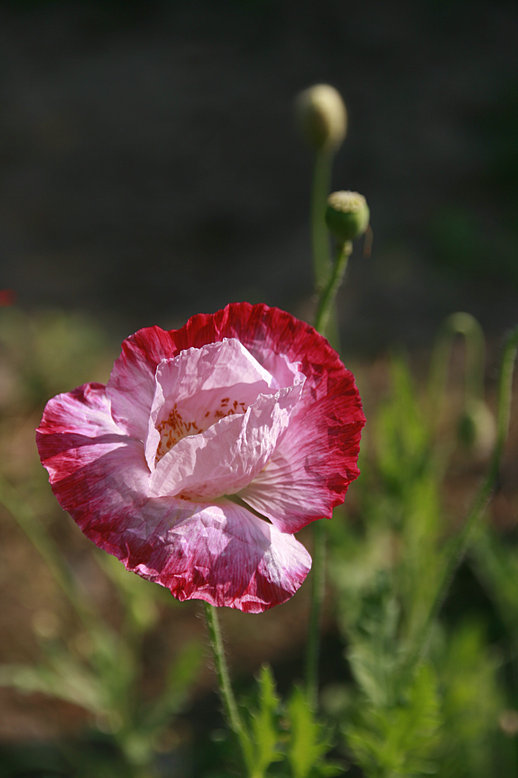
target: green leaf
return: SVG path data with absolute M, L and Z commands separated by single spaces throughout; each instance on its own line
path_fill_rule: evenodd
M 370 587 L 363 592 L 356 622 L 351 626 L 349 634 L 350 645 L 348 655 L 352 673 L 364 696 L 374 707 L 387 706 L 392 704 L 398 692 L 396 678 L 401 655 L 397 635 L 400 616 L 400 609 L 393 593 L 393 578 L 388 572 L 380 571 L 375 577 Z
M 311 776 L 331 776 L 338 775 L 343 772 L 342 768 L 322 760 L 330 749 L 329 739 L 322 726 L 317 720 L 310 704 L 301 689 L 296 687 L 288 705 L 288 712 L 291 728 L 291 736 L 289 744 L 288 756 L 292 772 L 293 778 L 307 778 Z
M 47 665 L 39 665 L 5 664 L 0 666 L 0 686 L 15 688 L 22 693 L 40 693 L 75 704 L 95 714 L 102 714 L 105 710 L 103 696 L 95 678 L 90 675 L 87 670 L 73 660 L 69 660 L 66 665 L 58 670 Z
M 400 495 L 404 494 L 408 486 L 426 470 L 430 462 L 430 436 L 427 422 L 418 401 L 418 396 L 407 361 L 402 356 L 393 358 L 391 365 L 392 389 L 391 395 L 381 408 L 375 421 L 378 469 L 388 491 Z
M 277 723 L 279 706 L 280 702 L 276 691 L 274 678 L 270 667 L 265 665 L 261 669 L 258 680 L 258 708 L 252 712 L 250 727 L 251 761 L 254 771 L 254 778 L 261 778 L 271 763 L 282 758 L 278 745 L 280 739 Z
M 442 641 L 437 641 L 436 660 L 442 689 L 444 724 L 439 750 L 441 765 L 441 778 L 484 778 L 497 772 L 495 768 L 495 754 L 501 759 L 503 755 L 502 743 L 498 740 L 498 722 L 501 712 L 505 710 L 504 691 L 498 687 L 499 658 L 487 645 L 485 631 L 480 623 L 469 621 L 455 626 L 451 633 L 443 635 Z M 501 774 L 507 774 L 505 766 Z
M 368 703 L 359 706 L 358 722 L 346 728 L 347 743 L 367 778 L 399 778 L 434 774 L 438 767 L 432 760 L 437 741 L 440 721 L 436 679 L 432 668 L 423 664 L 416 672 L 411 683 L 398 703 L 385 707 L 376 707 Z

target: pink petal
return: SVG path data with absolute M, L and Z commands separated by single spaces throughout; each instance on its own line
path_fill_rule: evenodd
M 172 359 L 164 360 L 157 366 L 155 392 L 149 418 L 149 429 L 146 444 L 146 457 L 150 470 L 154 469 L 156 452 L 160 438 L 157 426 L 168 417 L 173 407 L 186 427 L 193 425 L 193 434 L 204 430 L 216 421 L 218 417 L 228 413 L 234 414 L 233 403 L 242 414 L 261 392 L 268 392 L 274 379 L 249 353 L 238 340 L 227 340 L 206 345 L 199 349 L 191 348 L 185 350 Z
M 146 492 L 147 470 L 140 445 L 140 460 L 135 449 L 139 444 L 127 437 L 127 445 L 106 450 L 94 439 L 73 440 L 79 455 L 66 460 L 64 468 L 60 466 L 70 450 L 66 448 L 69 433 L 43 434 L 39 439 L 41 453 L 47 468 L 52 461 L 52 488 L 63 508 L 69 511 L 84 532 L 97 546 L 118 557 L 128 569 L 167 588 L 180 600 L 197 599 L 250 612 L 261 612 L 290 598 L 306 577 L 311 565 L 309 554 L 291 535 L 286 535 L 240 506 L 225 500 L 218 504 L 195 503 L 171 498 L 149 499 Z M 63 439 L 63 452 L 56 454 L 59 446 L 53 445 L 49 461 L 46 448 L 51 438 Z M 94 449 L 101 455 L 96 458 L 91 456 Z M 89 455 L 83 456 L 81 442 Z
M 179 352 L 174 343 L 174 331 L 168 332 L 155 326 L 139 330 L 123 342 L 121 354 L 115 363 L 106 388 L 107 394 L 111 402 L 113 416 L 128 434 L 142 441 L 147 438 L 149 413 L 155 392 L 155 371 L 161 360 L 173 357 Z
M 106 395 L 106 386 L 96 383 L 90 383 L 79 387 L 71 392 L 57 395 L 47 403 L 38 431 L 43 434 L 54 434 L 58 432 L 70 431 L 72 425 L 75 432 L 91 438 L 103 434 L 121 434 L 122 430 L 118 427 L 111 416 L 110 403 Z
M 252 305 L 244 302 L 230 304 L 213 315 L 199 314 L 190 318 L 184 327 L 171 333 L 177 348 L 181 349 L 225 338 L 237 338 L 268 371 L 277 377 L 277 370 L 284 370 L 283 365 L 278 360 L 278 355 L 283 355 L 289 363 L 298 363 L 307 380 L 308 387 L 315 398 L 326 396 L 343 377 L 345 369 L 338 355 L 323 336 L 308 324 L 279 309 L 262 304 Z
M 83 502 L 87 503 L 92 495 L 92 486 L 89 481 L 89 474 L 94 467 L 100 472 L 99 478 L 106 476 L 105 488 L 107 494 L 113 489 L 131 491 L 147 488 L 149 473 L 144 459 L 142 445 L 125 435 L 115 423 L 110 415 L 110 403 L 106 396 L 105 387 L 99 384 L 87 384 L 69 393 L 56 396 L 47 403 L 40 426 L 37 431 L 37 443 L 42 464 L 46 467 L 53 490 L 63 508 L 72 512 Z M 96 510 L 92 503 L 91 510 Z
M 69 393 L 57 395 L 47 403 L 37 434 L 37 444 L 42 462 L 49 472 L 51 483 L 126 443 L 127 437 L 114 422 L 110 413 L 110 405 L 105 392 L 105 386 L 98 384 L 86 384 Z
M 71 514 L 83 531 L 96 545 L 121 559 L 129 569 L 168 588 L 180 599 L 200 599 L 250 612 L 261 612 L 290 598 L 302 583 L 310 568 L 310 556 L 300 543 L 240 506 L 226 500 L 213 505 L 169 498 L 149 499 L 149 475 L 142 444 L 121 433 L 109 414 L 110 405 L 103 386 L 91 384 L 52 399 L 47 405 L 36 437 L 42 461 L 49 472 L 52 488 L 61 506 Z
M 360 474 L 357 465 L 361 433 L 365 421 L 359 397 L 350 372 L 342 382 L 342 390 L 324 399 L 317 401 L 292 418 L 272 457 L 267 465 L 239 495 L 241 499 L 257 511 L 268 518 L 283 532 L 296 532 L 312 520 L 325 517 L 330 518 L 334 507 L 343 502 L 348 486 Z
M 146 536 L 141 544 L 137 544 L 132 536 L 126 544 L 123 536 L 120 540 L 123 561 L 128 568 L 166 587 L 180 600 L 201 599 L 217 606 L 226 606 L 253 613 L 261 612 L 290 598 L 302 584 L 311 566 L 311 559 L 305 548 L 292 536 L 281 533 L 273 526 L 249 513 L 246 509 L 227 501 L 216 505 L 190 504 L 189 510 L 172 507 L 168 511 L 164 500 L 160 507 L 163 512 L 162 521 L 155 525 L 155 533 Z M 158 501 L 145 508 L 155 512 Z
M 155 371 L 161 360 L 175 357 L 179 352 L 192 347 L 199 347 L 228 338 L 236 338 L 246 347 L 262 366 L 278 380 L 279 387 L 287 384 L 288 363 L 298 363 L 307 380 L 307 389 L 314 398 L 325 396 L 342 377 L 345 369 L 338 356 L 326 340 L 310 326 L 284 311 L 261 304 L 253 305 L 244 302 L 230 304 L 214 314 L 196 314 L 179 330 L 164 331 L 157 326 L 141 329 L 123 342 L 121 355 L 116 361 L 107 386 L 107 394 L 111 401 L 113 416 L 129 434 L 143 441 L 146 439 L 149 414 L 155 392 Z
M 278 439 L 288 426 L 291 415 L 299 400 L 303 384 L 299 381 L 295 386 L 282 389 L 272 395 L 260 395 L 244 415 L 227 416 L 202 433 L 183 438 L 161 458 L 151 476 L 151 487 L 153 496 L 179 495 L 202 500 L 218 498 L 226 494 L 234 494 L 248 484 L 263 468 L 275 449 Z

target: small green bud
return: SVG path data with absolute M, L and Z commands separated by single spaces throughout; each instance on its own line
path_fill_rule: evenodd
M 353 240 L 365 232 L 369 224 L 370 213 L 365 198 L 359 193 L 347 191 L 337 191 L 328 196 L 325 218 L 327 226 L 332 235 L 341 243 Z
M 296 119 L 303 136 L 310 145 L 317 150 L 325 149 L 332 151 L 337 149 L 342 143 L 346 135 L 347 125 L 347 113 L 345 105 L 339 92 L 333 87 L 327 84 L 318 84 L 305 90 L 298 95 L 295 104 Z
M 493 415 L 485 403 L 481 400 L 471 400 L 462 413 L 459 419 L 457 431 L 459 441 L 463 447 L 484 458 L 488 456 L 494 444 L 496 437 L 496 427 Z

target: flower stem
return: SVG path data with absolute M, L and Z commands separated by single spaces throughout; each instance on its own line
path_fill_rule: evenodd
M 324 216 L 326 207 L 326 200 L 329 193 L 331 174 L 332 152 L 324 149 L 316 151 L 313 178 L 311 204 L 311 225 L 314 273 L 315 283 L 318 293 L 322 290 L 327 281 L 331 266 L 329 247 L 329 238 Z
M 343 280 L 345 273 L 349 257 L 352 251 L 352 242 L 348 241 L 338 247 L 338 253 L 331 274 L 325 287 L 322 291 L 317 309 L 314 327 L 320 332 L 325 335 L 331 313 L 337 292 Z
M 446 386 L 448 364 L 453 340 L 456 335 L 462 335 L 465 340 L 466 351 L 465 362 L 465 400 L 483 398 L 483 388 L 485 348 L 483 331 L 477 321 L 469 314 L 460 312 L 453 314 L 446 319 L 439 333 L 432 357 L 429 381 L 428 393 L 429 415 L 435 425 Z
M 318 670 L 320 646 L 321 613 L 325 590 L 326 546 L 326 526 L 320 521 L 313 523 L 313 546 L 312 587 L 308 635 L 306 659 L 306 689 L 308 700 L 315 710 L 317 706 L 318 686 Z M 352 243 L 348 241 L 338 247 L 337 256 L 327 283 L 321 292 L 315 320 L 315 329 L 325 335 L 332 314 L 336 294 L 344 277 L 348 259 L 352 251 Z
M 315 155 L 311 200 L 311 228 L 313 263 L 315 289 L 320 298 L 329 281 L 332 270 L 332 264 L 330 250 L 329 235 L 325 219 L 326 206 L 330 188 L 333 151 L 328 149 L 319 149 Z M 331 305 L 326 324 L 326 336 L 335 349 L 339 350 L 339 335 L 335 311 Z
M 250 749 L 248 740 L 239 712 L 231 684 L 221 633 L 218 615 L 215 607 L 205 602 L 205 612 L 208 631 L 218 679 L 220 699 L 223 707 L 228 726 L 237 738 L 240 744 L 243 761 L 250 774 Z
M 449 549 L 433 600 L 418 640 L 411 653 L 407 666 L 411 670 L 422 657 L 426 649 L 433 624 L 442 606 L 456 570 L 468 548 L 474 529 L 481 518 L 498 481 L 501 460 L 509 428 L 513 372 L 518 346 L 518 327 L 508 337 L 505 344 L 500 367 L 498 397 L 497 436 L 487 474 L 479 487 L 462 528 Z

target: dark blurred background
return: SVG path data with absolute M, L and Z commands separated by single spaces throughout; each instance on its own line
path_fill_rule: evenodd
M 223 2 L 54 2 L 11 0 L 0 5 L 1 110 L 0 115 L 0 288 L 13 288 L 19 304 L 28 310 L 54 308 L 90 313 L 118 339 L 143 325 L 175 326 L 197 311 L 212 311 L 232 300 L 264 301 L 310 317 L 312 288 L 308 218 L 311 156 L 295 132 L 292 105 L 296 92 L 316 82 L 330 82 L 341 91 L 349 110 L 349 133 L 335 163 L 333 187 L 360 190 L 371 206 L 374 246 L 371 258 L 354 257 L 347 290 L 340 299 L 340 320 L 348 352 L 376 353 L 395 340 L 413 346 L 428 343 L 444 315 L 460 308 L 474 313 L 491 336 L 516 322 L 518 281 L 518 4 L 511 2 L 452 0 L 393 0 L 381 2 L 238 0 Z

